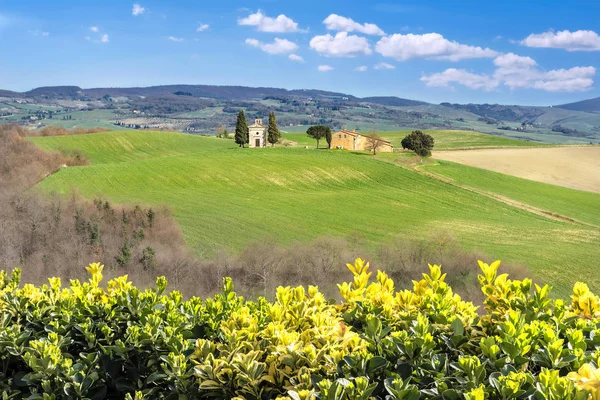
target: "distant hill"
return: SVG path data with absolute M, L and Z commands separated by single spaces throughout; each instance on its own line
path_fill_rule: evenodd
M 564 109 L 576 111 L 595 112 L 600 112 L 600 97 L 590 99 L 577 102 L 571 103 L 555 106 L 556 107 Z
M 95 88 L 83 89 L 77 86 L 63 86 L 41 87 L 22 93 L 0 90 L 0 95 L 6 93 L 5 97 L 21 96 L 26 97 L 67 98 L 75 99 L 88 97 L 99 98 L 106 96 L 115 97 L 123 96 L 128 97 L 143 97 L 169 95 L 176 93 L 185 93 L 195 97 L 202 97 L 223 100 L 242 100 L 263 99 L 267 97 L 288 97 L 311 98 L 325 100 L 335 100 L 355 102 L 366 102 L 389 106 L 415 106 L 429 104 L 425 102 L 389 96 L 385 97 L 381 96 L 360 98 L 349 94 L 313 89 L 299 89 L 289 90 L 280 88 L 233 86 L 199 85 L 162 85 L 160 86 L 120 88 Z
M 196 85 L 164 85 L 160 86 L 121 88 L 95 88 L 85 89 L 75 86 L 40 87 L 23 93 L 6 92 L 13 96 L 18 95 L 26 97 L 37 97 L 68 98 L 75 99 L 88 97 L 99 98 L 106 96 L 116 97 L 120 96 L 133 97 L 142 97 L 168 95 L 176 93 L 185 93 L 195 97 L 202 97 L 223 100 L 238 100 L 261 99 L 268 97 L 308 97 L 332 100 L 337 99 L 341 100 L 358 101 L 356 97 L 348 94 L 311 89 L 291 90 L 278 88 L 234 86 Z
M 345 93 L 314 89 L 288 89 L 268 87 L 201 85 L 180 84 L 143 87 L 83 88 L 76 86 L 47 86 L 20 93 L 0 89 L 0 97 L 27 99 L 33 106 L 3 107 L 1 123 L 15 122 L 33 125 L 47 124 L 74 127 L 83 124 L 90 126 L 142 128 L 170 129 L 196 133 L 211 133 L 219 126 L 231 127 L 235 122 L 235 115 L 242 108 L 250 118 L 267 115 L 271 110 L 278 114 L 280 123 L 288 127 L 306 126 L 316 124 L 329 125 L 335 129 L 347 126 L 360 129 L 393 130 L 400 128 L 474 130 L 504 136 L 555 143 L 572 142 L 600 142 L 600 98 L 552 107 L 488 104 L 459 104 L 447 102 L 436 104 L 393 96 L 376 96 L 360 97 Z M 64 115 L 41 122 L 36 120 L 44 115 L 31 119 L 37 106 L 41 110 L 50 105 L 54 111 Z M 103 110 L 99 113 L 79 115 L 80 120 L 66 114 L 74 109 L 89 111 Z
M 361 101 L 366 102 L 384 105 L 387 106 L 412 106 L 425 105 L 429 103 L 413 100 L 401 98 L 393 96 L 376 96 L 374 97 L 365 97 L 360 99 Z
M 459 110 L 466 111 L 481 117 L 502 121 L 523 122 L 531 121 L 544 114 L 545 111 L 540 107 L 532 107 L 513 105 L 483 104 L 461 104 L 441 103 L 442 106 L 449 107 Z
M 0 89 L 0 97 L 18 97 L 19 93 L 7 90 L 4 90 Z
M 37 97 L 60 98 L 69 98 L 80 97 L 83 93 L 83 89 L 77 86 L 49 86 L 47 87 L 41 87 L 22 93 L 27 97 Z

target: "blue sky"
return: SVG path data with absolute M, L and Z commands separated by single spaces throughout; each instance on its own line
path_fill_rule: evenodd
M 1 0 L 0 5 L 0 88 L 20 91 L 47 85 L 77 85 L 83 87 L 143 86 L 180 83 L 308 88 L 338 91 L 360 96 L 389 95 L 434 102 L 526 104 L 539 105 L 557 104 L 600 96 L 597 82 L 600 64 L 600 1 L 400 1 L 294 1 L 274 0 L 252 1 L 75 1 Z

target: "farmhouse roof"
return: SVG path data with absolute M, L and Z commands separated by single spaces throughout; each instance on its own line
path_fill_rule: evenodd
M 343 129 L 340 131 L 334 133 L 341 133 L 346 134 L 357 137 L 358 136 L 367 136 L 365 135 L 360 134 L 362 133 L 357 132 L 354 130 L 351 131 L 346 129 Z M 383 139 L 380 141 L 391 146 L 392 145 L 391 142 Z

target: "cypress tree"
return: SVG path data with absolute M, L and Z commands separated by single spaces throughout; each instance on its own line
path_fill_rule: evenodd
M 244 111 L 240 110 L 238 114 L 236 125 L 235 134 L 235 141 L 239 146 L 243 148 L 245 144 L 249 142 L 249 130 L 246 119 Z
M 277 127 L 276 118 L 274 113 L 273 111 L 269 113 L 268 135 L 268 139 L 267 137 L 268 142 L 272 144 L 272 146 L 279 141 L 280 137 L 280 132 Z

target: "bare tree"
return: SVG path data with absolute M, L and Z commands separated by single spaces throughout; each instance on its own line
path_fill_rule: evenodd
M 374 133 L 370 133 L 370 134 L 366 136 L 367 143 L 366 148 L 369 150 L 373 151 L 373 154 L 376 155 L 377 150 L 382 147 L 385 141 L 378 135 Z

